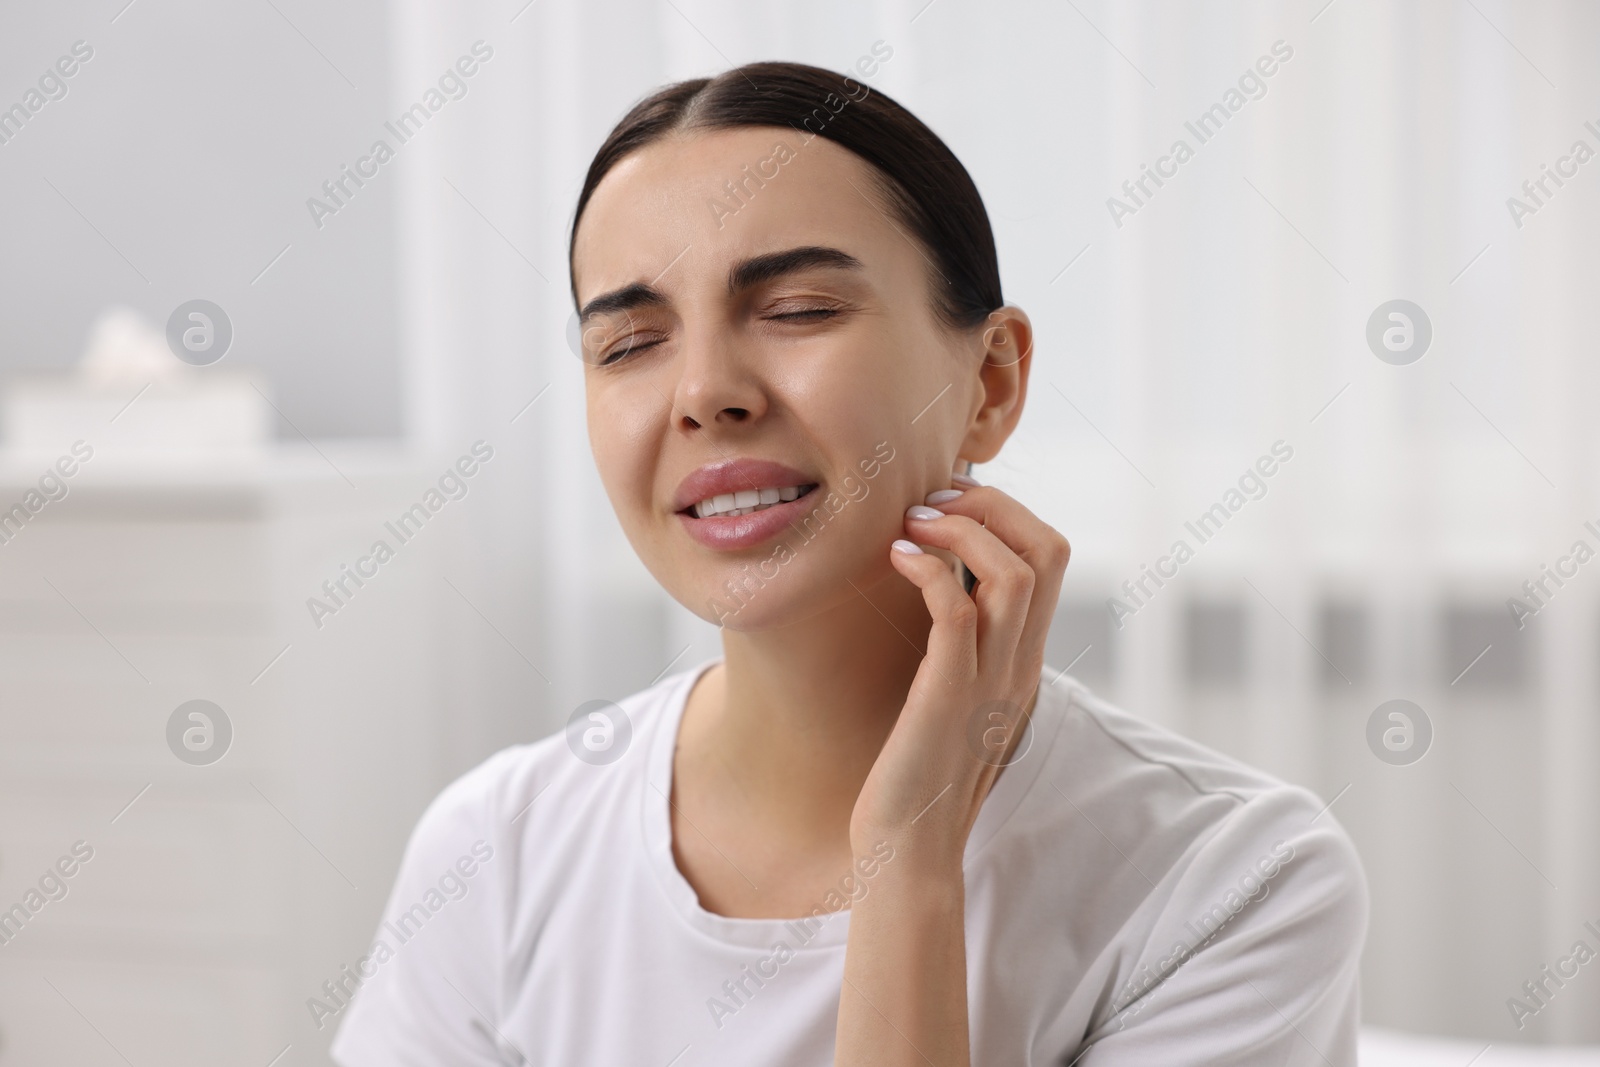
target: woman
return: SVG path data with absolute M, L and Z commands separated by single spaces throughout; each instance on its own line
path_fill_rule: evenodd
M 566 735 L 502 751 L 445 789 L 417 825 L 373 949 L 325 1011 L 344 1016 L 333 1052 L 345 1064 L 1087 1065 L 1353 1063 L 1366 892 L 1355 851 L 1316 798 L 1105 705 L 1042 659 L 1070 548 L 1064 538 L 1013 499 L 956 471 L 994 459 L 1023 412 L 1034 341 L 1028 315 L 1004 302 L 986 210 L 965 169 L 931 131 L 887 96 L 817 67 L 764 62 L 665 88 L 633 108 L 598 150 L 578 200 L 570 249 L 573 296 L 581 319 L 590 442 L 605 488 L 634 550 L 674 599 L 721 627 L 724 654 L 599 711 L 583 709 Z

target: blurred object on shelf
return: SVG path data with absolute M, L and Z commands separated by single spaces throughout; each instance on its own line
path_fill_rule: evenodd
M 117 456 L 133 459 L 197 459 L 260 453 L 273 442 L 275 413 L 266 380 L 250 368 L 226 365 L 194 367 L 173 356 L 162 333 L 135 310 L 114 306 L 104 311 L 91 327 L 85 351 L 74 371 L 18 374 L 9 379 L 0 392 L 0 441 L 8 451 L 26 455 L 58 452 L 76 439 L 110 442 Z

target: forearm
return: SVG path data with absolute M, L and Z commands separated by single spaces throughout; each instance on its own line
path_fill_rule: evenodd
M 870 891 L 852 906 L 836 1038 L 835 1067 L 969 1067 L 964 921 L 964 888 L 959 864 L 933 872 L 900 862 L 887 865 L 870 884 Z

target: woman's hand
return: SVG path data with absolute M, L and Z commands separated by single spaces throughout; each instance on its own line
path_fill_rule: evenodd
M 988 792 L 1021 732 L 1038 690 L 1046 640 L 1070 554 L 1068 540 L 1013 499 L 995 488 L 956 479 L 953 488 L 932 493 L 925 504 L 908 510 L 905 526 L 909 540 L 896 542 L 890 553 L 895 569 L 920 588 L 933 621 L 927 649 L 895 727 L 866 779 L 853 810 L 850 839 L 858 856 L 886 839 L 914 865 L 959 870 L 966 839 Z M 917 549 L 918 543 L 952 551 L 979 580 L 970 596 L 944 559 Z
M 907 542 L 897 541 L 890 554 L 897 570 L 921 589 L 932 620 L 927 649 L 897 721 L 854 803 L 850 830 L 852 847 L 872 888 L 853 902 L 834 1049 L 836 1067 L 968 1067 L 970 1056 L 966 992 L 963 853 L 981 805 L 1022 730 L 1039 688 L 1044 646 L 1071 548 L 1061 535 L 1000 491 L 957 478 L 955 488 L 934 493 L 906 515 Z M 979 580 L 970 596 L 944 559 L 917 549 L 917 543 L 952 551 Z

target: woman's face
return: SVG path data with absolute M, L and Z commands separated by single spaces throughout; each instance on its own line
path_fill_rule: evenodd
M 626 157 L 599 183 L 577 229 L 573 263 L 584 349 L 588 430 L 599 473 L 627 537 L 649 570 L 675 598 L 707 621 L 750 631 L 788 625 L 848 600 L 893 573 L 887 557 L 891 540 L 904 535 L 903 512 L 934 489 L 946 488 L 956 458 L 988 459 L 964 448 L 982 392 L 985 329 L 954 333 L 940 324 L 931 309 L 930 261 L 881 201 L 868 164 L 832 142 L 784 128 L 757 127 L 674 136 Z M 698 501 L 724 508 L 759 507 L 746 515 L 696 514 Z

